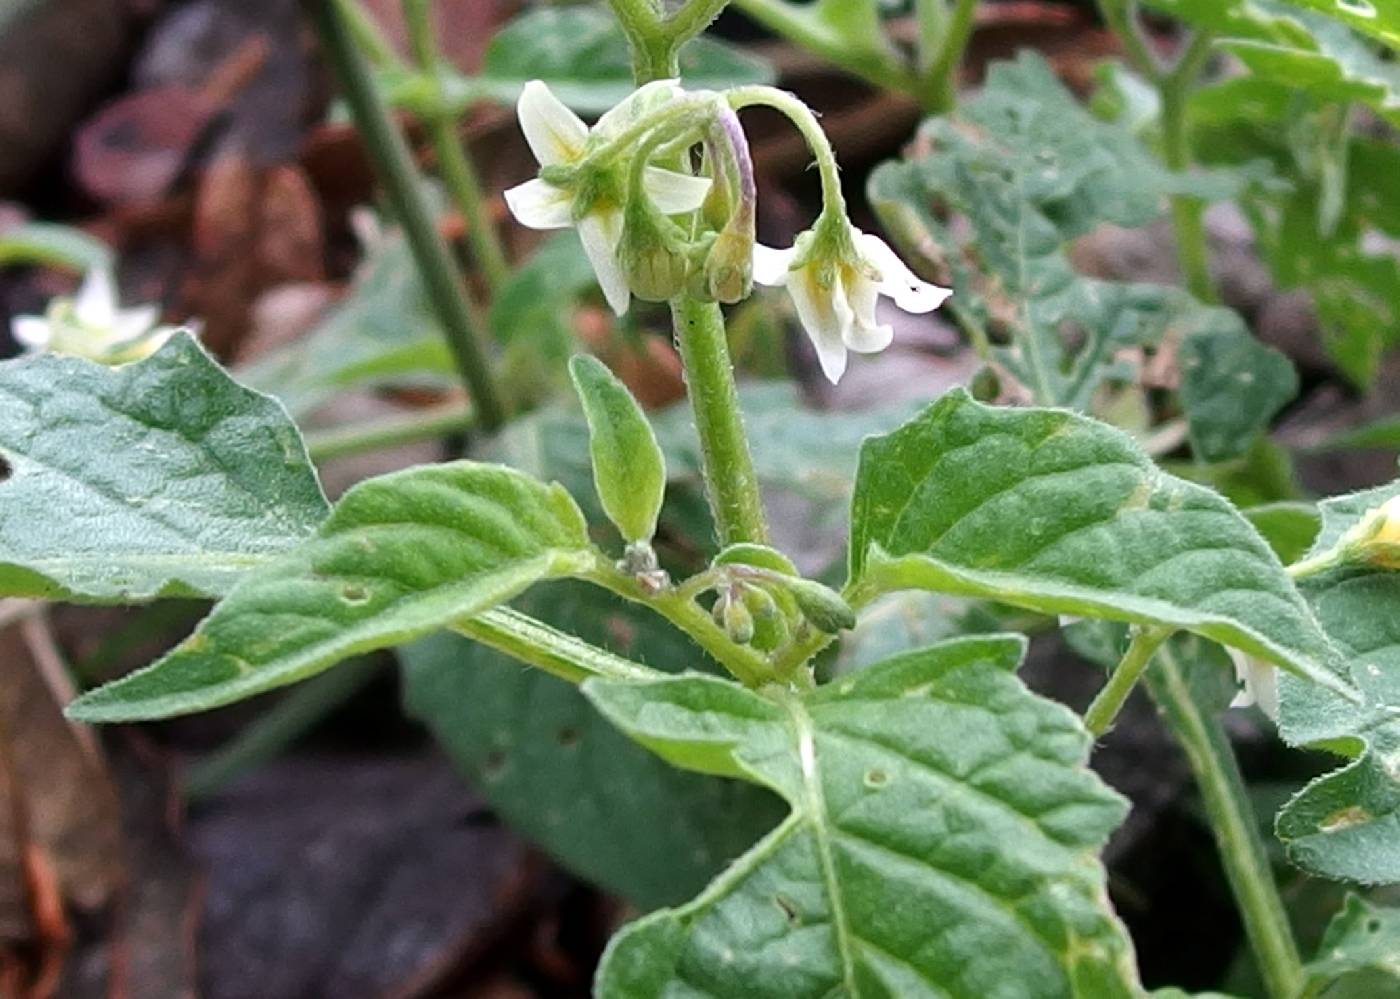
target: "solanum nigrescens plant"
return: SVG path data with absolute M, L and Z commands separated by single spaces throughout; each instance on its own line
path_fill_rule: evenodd
M 0 425 L 27 427 L 4 444 L 11 474 L 0 488 L 0 585 L 6 594 L 112 604 L 185 594 L 220 598 L 196 632 L 155 664 L 75 700 L 69 714 L 92 723 L 151 719 L 210 708 L 312 676 L 358 654 L 450 630 L 577 686 L 600 716 L 673 766 L 764 787 L 784 800 L 786 815 L 689 903 L 648 914 L 620 930 L 597 972 L 599 996 L 1142 996 L 1131 940 L 1109 904 L 1100 852 L 1127 806 L 1086 767 L 1093 737 L 1106 731 L 1140 679 L 1150 688 L 1190 758 L 1264 982 L 1273 997 L 1317 996 L 1357 975 L 1393 987 L 1400 919 L 1356 897 L 1333 922 L 1319 960 L 1303 965 L 1217 716 L 1234 692 L 1229 650 L 1290 743 L 1322 745 L 1351 759 L 1287 804 L 1276 827 L 1293 861 L 1318 874 L 1367 883 L 1400 882 L 1400 659 L 1400 484 L 1325 502 L 1310 550 L 1286 566 L 1253 521 L 1215 491 L 1163 472 L 1129 435 L 1067 407 L 993 407 L 953 389 L 896 430 L 863 444 L 851 508 L 847 576 L 839 591 L 802 576 L 770 540 L 727 352 L 721 304 L 746 297 L 752 279 L 786 286 L 829 378 L 840 378 L 847 350 L 879 349 L 891 336 L 873 315 L 879 293 L 914 312 L 936 308 L 945 296 L 848 220 L 831 151 L 816 119 L 796 97 L 764 86 L 688 91 L 674 82 L 678 49 L 717 15 L 723 0 L 691 0 L 668 13 L 648 0 L 613 0 L 638 67 L 637 89 L 590 129 L 535 85 L 520 97 L 521 124 L 542 168 L 507 198 L 526 225 L 577 227 L 608 302 L 621 314 L 634 296 L 670 302 L 721 551 L 702 572 L 673 580 L 659 567 L 652 543 L 668 479 L 656 434 L 627 389 L 597 361 L 580 356 L 569 369 L 585 414 L 597 501 L 623 541 L 615 551 L 598 546 L 574 496 L 508 466 L 460 460 L 365 480 L 328 508 L 296 429 L 278 404 L 233 382 L 188 336 L 176 335 L 147 360 L 114 368 L 47 354 L 0 366 Z M 1084 717 L 1029 692 L 1015 676 L 1027 642 L 1019 633 L 960 636 L 818 682 L 815 658 L 885 595 L 913 589 L 1072 617 L 1080 646 L 1117 663 Z M 754 244 L 754 187 L 739 111 L 757 104 L 787 114 L 811 147 L 824 187 L 820 214 L 789 251 Z M 508 606 L 534 585 L 567 578 L 658 614 L 699 647 L 664 671 L 612 653 Z M 1098 285 L 1055 308 L 1176 309 L 1176 301 Z M 1018 350 L 1037 351 L 1047 304 L 1027 305 Z M 1047 401 L 1078 389 L 1010 350 L 999 357 L 1042 374 Z M 1043 239 L 1036 274 L 1055 273 L 1058 241 Z M 1020 211 L 1012 228 L 1044 237 L 1046 220 Z M 1044 89 L 1032 65 L 1018 79 Z

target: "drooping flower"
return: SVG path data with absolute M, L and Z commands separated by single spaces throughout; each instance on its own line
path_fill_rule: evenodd
M 17 342 L 30 352 L 48 351 L 77 356 L 108 364 L 121 364 L 139 360 L 156 352 L 180 327 L 158 325 L 160 310 L 155 304 L 121 309 L 111 271 L 98 267 L 88 271 L 75 297 L 54 297 L 43 316 L 21 315 L 12 318 L 12 333 Z
M 543 81 L 533 80 L 524 87 L 517 108 L 522 131 L 544 174 L 504 192 L 508 207 L 519 222 L 537 230 L 575 226 L 606 299 L 618 316 L 626 313 L 632 293 L 618 252 L 623 232 L 626 203 L 626 166 L 606 165 L 590 170 L 585 161 L 590 148 L 621 130 L 631 119 L 680 92 L 674 81 L 657 81 L 644 87 L 602 117 L 592 130 L 551 93 Z M 710 188 L 711 180 L 649 165 L 644 168 L 641 187 L 654 208 L 665 216 L 697 211 Z M 575 175 L 565 168 L 579 167 Z
M 800 236 L 793 247 L 783 250 L 757 245 L 754 252 L 753 280 L 768 286 L 785 286 L 789 291 L 801 323 L 815 347 L 823 372 L 832 383 L 837 383 L 847 366 L 847 350 L 870 354 L 885 349 L 894 338 L 891 326 L 877 322 L 876 307 L 879 295 L 889 296 L 903 311 L 919 314 L 930 312 L 942 304 L 952 291 L 920 280 L 883 240 L 844 223 L 820 224 Z
M 1231 647 L 1228 651 L 1242 688 L 1231 703 L 1230 707 L 1245 707 L 1256 704 L 1271 720 L 1278 721 L 1279 703 L 1277 668 L 1271 663 Z

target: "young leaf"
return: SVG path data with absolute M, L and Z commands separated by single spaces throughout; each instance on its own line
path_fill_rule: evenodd
M 1030 693 L 1013 674 L 1025 646 L 1020 635 L 954 640 L 878 664 L 802 699 L 781 692 L 766 696 L 726 681 L 694 675 L 640 684 L 587 681 L 583 691 L 610 720 L 669 761 L 695 770 L 739 776 L 777 791 L 793 809 L 787 819 L 688 905 L 644 917 L 619 932 L 603 958 L 594 992 L 603 999 L 646 999 L 672 995 L 769 997 L 994 995 L 1122 997 L 1140 995 L 1130 941 L 1108 906 L 1098 850 L 1125 813 L 1125 803 L 1084 767 L 1091 740 L 1070 711 Z
M 0 451 L 8 470 L 0 486 L 0 594 L 105 603 L 138 602 L 171 595 L 220 595 L 246 572 L 311 536 L 329 510 L 296 428 L 278 402 L 238 385 L 186 334 L 178 334 L 151 358 L 115 369 L 78 358 L 43 354 L 0 363 Z
M 1291 0 L 1295 4 L 1313 9 L 1338 19 L 1360 32 L 1382 41 L 1394 49 L 1400 49 L 1400 0 Z
M 1307 980 L 1304 995 L 1340 999 L 1364 999 L 1400 994 L 1400 909 L 1378 907 L 1355 895 L 1349 895 L 1342 909 L 1333 919 L 1319 945 L 1317 957 L 1306 966 Z
M 655 435 L 643 411 L 624 384 L 598 359 L 589 355 L 575 355 L 568 367 L 587 419 L 595 487 L 604 510 L 627 542 L 648 542 L 653 535 L 664 496 L 666 480 L 665 462 Z
M 594 556 L 580 512 L 562 488 L 544 485 L 508 468 L 464 462 L 410 469 L 361 483 L 339 500 L 317 537 L 243 578 L 185 642 L 154 664 L 80 697 L 68 708 L 71 718 L 100 723 L 155 718 L 208 709 L 308 677 L 350 656 L 411 640 L 504 602 L 540 579 L 567 575 L 586 566 Z
M 626 738 L 597 713 L 577 689 L 490 648 L 453 634 L 437 634 L 401 649 L 406 707 L 431 729 L 439 743 L 501 817 L 574 872 L 646 910 L 687 900 L 723 867 L 781 820 L 781 804 L 768 792 L 750 785 L 678 771 Z M 514 605 L 565 631 L 635 660 L 673 671 L 703 661 L 703 652 L 646 608 L 626 603 L 596 587 L 569 581 L 543 586 L 522 596 Z
M 1321 624 L 1349 665 L 1353 682 L 1365 695 L 1364 705 L 1351 704 L 1325 691 L 1290 682 L 1280 683 L 1281 733 L 1292 743 L 1321 744 L 1353 758 L 1341 768 L 1310 783 L 1282 808 L 1275 830 L 1293 863 L 1314 874 L 1364 883 L 1400 883 L 1400 716 L 1400 572 L 1352 562 L 1301 579 L 1299 588 L 1314 609 Z M 1324 526 L 1310 554 L 1325 552 L 1369 511 L 1400 492 L 1400 482 L 1388 486 L 1320 503 Z
M 981 405 L 960 389 L 948 393 L 898 432 L 868 440 L 862 451 L 852 512 L 849 593 L 866 596 L 896 588 L 918 588 L 983 597 L 1047 613 L 1079 615 L 1181 628 L 1247 651 L 1337 689 L 1344 686 L 1333 671 L 1336 654 L 1270 548 L 1245 519 L 1218 493 L 1160 472 L 1127 435 L 1099 421 L 1060 410 L 999 408 Z

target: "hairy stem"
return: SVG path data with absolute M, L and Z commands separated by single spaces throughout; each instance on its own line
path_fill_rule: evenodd
M 877 86 L 914 95 L 918 90 L 918 81 L 913 73 L 898 61 L 893 54 L 853 47 L 840 36 L 818 23 L 802 7 L 784 0 L 734 0 L 737 7 L 776 34 L 821 57 L 836 66 Z
M 1167 628 L 1153 627 L 1137 629 L 1121 660 L 1084 714 L 1083 721 L 1088 731 L 1096 737 L 1105 733 L 1112 725 L 1132 691 L 1152 660 L 1154 655 L 1173 631 Z
M 1160 82 L 1164 164 L 1173 172 L 1188 170 L 1192 163 L 1186 107 L 1190 91 L 1209 55 L 1212 38 L 1208 32 L 1199 32 L 1191 39 L 1176 65 Z M 1199 198 L 1178 194 L 1170 197 L 1171 214 L 1179 259 L 1186 286 L 1195 297 L 1204 302 L 1213 303 L 1219 299 L 1209 271 L 1209 253 L 1204 221 L 1204 204 Z
M 1098 5 L 1102 19 L 1117 38 L 1131 66 L 1154 83 L 1158 82 L 1161 75 L 1161 66 L 1143 30 L 1138 17 L 1136 0 L 1099 0 Z
M 502 424 L 505 412 L 489 365 L 480 328 L 455 269 L 449 249 L 436 228 L 422 189 L 421 180 L 405 143 L 390 120 L 389 113 L 372 82 L 368 68 L 339 13 L 335 0 L 302 0 L 326 54 L 338 77 L 346 100 L 404 233 L 462 378 L 470 392 L 482 427 L 490 432 Z
M 510 274 L 502 244 L 486 204 L 477 170 L 457 132 L 453 113 L 443 105 L 439 58 L 429 16 L 429 0 L 403 0 L 403 10 L 416 63 L 420 71 L 432 82 L 436 106 L 425 124 L 433 144 L 442 180 L 467 225 L 467 238 L 493 298 L 499 291 Z
M 314 462 L 387 449 L 393 447 L 441 438 L 449 434 L 468 430 L 474 424 L 474 409 L 465 401 L 453 401 L 397 416 L 307 433 L 305 439 L 309 455 Z
M 1158 665 L 1144 681 L 1167 724 L 1184 751 L 1202 797 L 1227 877 L 1242 914 L 1246 933 L 1271 998 L 1290 999 L 1300 994 L 1305 977 L 1283 902 L 1274 882 L 1263 843 L 1232 748 L 1218 721 L 1204 713 L 1193 698 L 1181 666 L 1172 649 L 1167 648 L 1158 653 Z
M 839 176 L 839 167 L 828 137 L 810 108 L 792 94 L 776 88 L 759 85 L 732 87 L 726 95 L 731 108 L 737 111 L 745 107 L 762 106 L 777 110 L 793 123 L 812 152 L 818 167 L 822 188 L 823 214 L 830 216 L 845 216 L 846 207 Z
M 452 630 L 569 682 L 577 684 L 592 677 L 620 680 L 645 680 L 664 675 L 656 671 L 601 649 L 510 608 L 498 608 L 452 625 Z
M 672 45 L 678 49 L 687 41 L 699 34 L 715 20 L 730 0 L 688 0 L 684 5 L 672 13 L 664 23 Z
M 675 334 L 684 369 L 690 401 L 701 446 L 702 468 L 719 539 L 725 545 L 743 542 L 765 543 L 767 530 L 758 482 L 744 428 L 720 306 L 684 297 L 671 304 Z

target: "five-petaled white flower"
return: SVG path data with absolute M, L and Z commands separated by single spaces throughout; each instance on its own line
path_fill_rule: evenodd
M 47 351 L 77 356 L 108 364 L 121 364 L 139 360 L 155 352 L 177 331 L 178 327 L 158 325 L 160 310 L 157 305 L 145 305 L 124 309 L 120 307 L 113 277 L 109 269 L 97 267 L 88 272 L 74 298 L 57 297 L 51 301 L 44 316 L 20 315 L 12 318 L 12 333 L 18 343 L 31 352 Z
M 577 183 L 563 186 L 538 177 L 505 191 L 505 199 L 513 215 L 524 225 L 541 230 L 575 226 L 608 303 L 619 316 L 627 311 L 631 295 L 624 269 L 617 258 L 623 228 L 626 171 L 605 167 Z M 645 86 L 601 118 L 592 130 L 557 99 L 542 81 L 527 82 L 518 101 L 518 119 L 530 148 L 543 168 L 582 165 L 590 148 L 604 141 L 638 114 L 680 93 L 674 81 L 657 81 Z M 702 205 L 712 181 L 650 165 L 646 166 L 641 187 L 658 211 L 671 216 L 695 211 Z
M 894 336 L 891 326 L 876 321 L 877 296 L 886 294 L 905 312 L 921 314 L 934 310 L 944 302 L 952 291 L 921 281 L 882 239 L 849 226 L 847 238 L 824 241 L 818 227 L 803 234 L 792 248 L 783 250 L 757 245 L 754 251 L 753 280 L 768 286 L 787 286 L 799 318 L 816 349 L 823 372 L 835 384 L 846 370 L 848 349 L 865 354 L 886 349 Z

